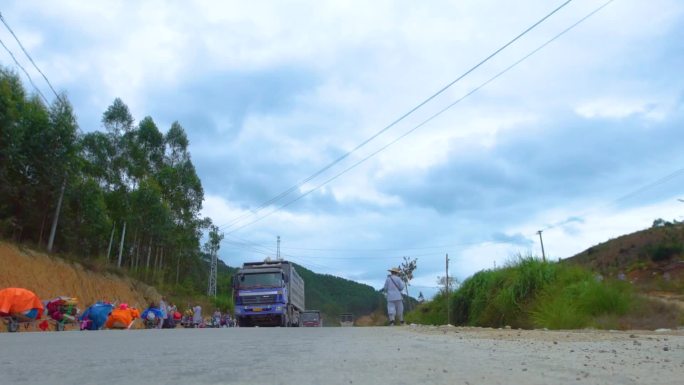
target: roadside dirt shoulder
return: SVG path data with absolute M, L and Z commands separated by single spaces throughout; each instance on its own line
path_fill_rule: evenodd
M 616 341 L 634 339 L 659 340 L 672 336 L 684 337 L 684 329 L 660 329 L 656 331 L 640 330 L 632 330 L 628 331 L 584 329 L 580 330 L 543 330 L 503 329 L 468 327 L 458 327 L 447 325 L 436 326 L 416 325 L 410 325 L 407 329 L 420 333 L 435 334 L 447 334 L 479 339 L 507 340 L 511 341 L 526 340 L 558 342 L 562 341 L 569 342 Z

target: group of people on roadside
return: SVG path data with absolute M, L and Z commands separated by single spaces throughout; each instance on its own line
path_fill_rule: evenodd
M 186 327 L 200 328 L 211 327 L 215 328 L 222 327 L 236 327 L 236 322 L 231 316 L 229 311 L 226 311 L 224 315 L 218 308 L 215 309 L 208 321 L 202 317 L 202 308 L 198 305 L 191 307 L 189 304 L 185 311 L 181 321 L 182 325 Z

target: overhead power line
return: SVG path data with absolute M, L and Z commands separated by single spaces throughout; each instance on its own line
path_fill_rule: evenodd
M 490 83 L 506 73 L 544 48 L 551 43 L 567 33 L 614 1 L 615 0 L 609 0 L 551 38 L 541 45 L 481 84 L 460 98 L 448 105 L 419 124 L 367 156 L 361 159 L 347 168 L 311 189 L 277 208 L 254 220 L 231 230 L 229 233 L 233 233 L 253 224 L 294 203 L 336 179 L 394 144 L 431 121 L 481 89 Z
M 42 71 L 36 64 L 17 36 L 8 24 L 0 12 L 0 20 L 5 26 L 15 39 L 24 53 L 37 71 L 40 73 L 54 94 L 56 98 L 60 98 L 58 94 L 55 90 L 45 74 Z
M 9 54 L 17 66 L 23 71 L 30 83 L 36 91 L 46 104 L 46 105 L 50 105 L 47 99 L 33 81 L 30 75 L 22 65 L 21 65 L 12 52 L 4 43 L 0 38 L 0 43 L 3 47 Z
M 322 174 L 354 153 L 379 136 L 399 123 L 429 102 L 484 64 L 521 38 L 574 0 L 566 0 L 566 1 L 512 39 L 452 81 L 427 98 L 376 133 L 356 146 L 313 174 L 282 192 L 276 196 L 262 203 L 255 209 L 238 217 L 219 227 L 223 229 L 231 227 L 236 223 L 247 217 L 255 215 L 264 208 L 288 195 L 310 181 Z

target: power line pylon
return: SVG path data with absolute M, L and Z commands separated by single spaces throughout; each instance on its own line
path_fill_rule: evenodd
M 212 248 L 211 259 L 210 272 L 209 277 L 208 296 L 216 297 L 216 293 L 217 271 L 217 250 L 214 248 Z

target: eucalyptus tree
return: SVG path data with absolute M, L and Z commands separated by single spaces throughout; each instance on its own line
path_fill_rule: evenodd
M 23 102 L 17 129 L 14 132 L 14 142 L 20 155 L 15 160 L 12 183 L 18 188 L 12 201 L 14 218 L 20 227 L 19 240 L 29 240 L 40 242 L 40 231 L 47 218 L 47 210 L 49 206 L 45 196 L 51 191 L 51 186 L 45 186 L 49 165 L 45 152 L 48 148 L 43 145 L 42 138 L 49 130 L 49 118 L 48 111 L 40 98 L 34 95 Z
M 22 113 L 26 98 L 26 93 L 19 77 L 16 73 L 0 66 L 0 231 L 7 236 L 16 237 L 21 228 L 17 217 L 21 211 L 21 193 L 23 186 L 23 175 L 22 170 L 28 156 L 23 150 L 23 134 L 24 128 L 20 123 Z
M 128 193 L 133 189 L 134 181 L 131 175 L 130 144 L 132 140 L 134 120 L 127 106 L 120 98 L 116 98 L 103 114 L 102 123 L 107 131 L 114 150 L 114 153 L 109 164 L 113 178 L 113 185 L 115 194 L 111 195 L 109 202 L 113 210 L 113 217 L 118 221 L 122 221 L 122 227 L 117 266 L 121 267 L 122 263 L 127 221 L 130 214 L 130 209 L 128 201 Z
M 140 121 L 135 139 L 135 153 L 133 154 L 134 162 L 136 163 L 137 173 L 140 176 L 149 176 L 156 175 L 163 165 L 165 148 L 164 135 L 161 133 L 151 117 L 148 116 Z
M 190 154 L 188 150 L 189 142 L 184 129 L 178 122 L 174 122 L 164 138 L 165 146 L 163 165 L 159 171 L 157 177 L 162 189 L 164 197 L 170 208 L 173 222 L 177 226 L 174 239 L 176 258 L 176 280 L 178 284 L 180 277 L 181 258 L 185 259 L 186 271 L 189 263 L 199 263 L 199 254 L 190 251 L 197 250 L 202 232 L 210 225 L 210 221 L 200 218 L 200 213 L 204 196 L 203 188 L 200 180 L 192 163 Z
M 49 130 L 43 135 L 42 140 L 43 145 L 47 151 L 45 162 L 48 170 L 45 175 L 45 186 L 51 190 L 45 195 L 46 200 L 52 193 L 54 197 L 58 185 L 62 184 L 57 197 L 47 249 L 51 252 L 61 210 L 63 197 L 68 180 L 77 178 L 78 168 L 77 156 L 78 152 L 78 125 L 73 112 L 73 108 L 65 95 L 61 95 L 52 103 L 49 113 Z M 43 232 L 41 227 L 41 239 Z

